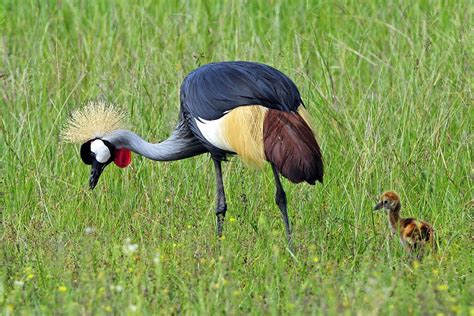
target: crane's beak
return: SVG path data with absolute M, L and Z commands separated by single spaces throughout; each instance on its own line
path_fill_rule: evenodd
M 90 175 L 89 184 L 91 190 L 94 189 L 98 182 L 100 176 L 107 164 L 101 163 L 99 162 L 95 159 L 93 159 L 91 171 Z
M 379 202 L 379 203 L 375 205 L 374 210 L 379 210 L 383 208 L 383 201 Z

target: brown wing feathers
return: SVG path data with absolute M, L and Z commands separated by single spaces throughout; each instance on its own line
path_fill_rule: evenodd
M 294 112 L 285 112 L 269 109 L 266 114 L 263 126 L 263 138 L 265 155 L 268 161 L 274 164 L 282 175 L 291 181 L 297 183 L 305 181 L 314 185 L 316 181 L 323 182 L 323 164 L 320 150 L 313 133 L 311 129 L 300 115 Z

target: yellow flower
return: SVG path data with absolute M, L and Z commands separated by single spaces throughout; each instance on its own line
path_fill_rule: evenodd
M 34 274 L 31 273 L 27 275 L 27 279 L 30 280 L 34 278 Z
M 345 297 L 342 304 L 343 306 L 344 307 L 346 308 L 350 306 L 350 301 L 346 298 Z
M 112 312 L 112 310 L 111 306 L 108 306 L 108 305 L 104 307 L 104 310 L 107 312 Z
M 63 285 L 61 286 L 59 286 L 58 289 L 59 292 L 64 293 L 67 291 L 67 287 Z
M 316 255 L 313 259 L 314 264 L 315 263 L 318 263 L 319 261 L 319 259 Z
M 278 246 L 277 245 L 273 245 L 272 248 L 274 255 L 277 256 L 280 254 L 280 250 Z
M 230 217 L 229 220 L 230 223 L 232 223 L 236 221 L 236 218 L 234 217 Z
M 420 266 L 420 265 L 419 261 L 415 260 L 413 263 L 413 267 L 416 271 Z
M 461 311 L 461 309 L 459 305 L 452 305 L 451 308 L 451 312 L 452 310 L 455 314 L 459 314 Z
M 447 286 L 449 285 L 443 284 L 439 285 L 438 284 L 437 289 L 440 291 L 444 291 L 448 290 L 449 287 Z

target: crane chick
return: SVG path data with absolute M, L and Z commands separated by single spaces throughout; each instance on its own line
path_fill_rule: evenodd
M 389 225 L 393 234 L 398 235 L 401 243 L 411 256 L 416 256 L 419 261 L 422 257 L 427 243 L 433 248 L 434 246 L 434 230 L 431 224 L 414 218 L 404 218 L 400 217 L 401 204 L 399 196 L 396 192 L 388 191 L 383 193 L 378 204 L 375 205 L 374 210 L 385 209 L 388 213 Z

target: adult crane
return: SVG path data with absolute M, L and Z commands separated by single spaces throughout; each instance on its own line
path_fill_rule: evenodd
M 291 232 L 287 209 L 287 198 L 280 180 L 280 174 L 294 183 L 307 182 L 311 184 L 323 181 L 323 163 L 320 149 L 308 120 L 308 116 L 296 85 L 283 73 L 267 65 L 253 62 L 233 61 L 207 64 L 191 72 L 183 81 L 180 92 L 180 111 L 177 125 L 169 138 L 162 142 L 154 144 L 148 142 L 124 127 L 124 112 L 100 102 L 92 103 L 72 114 L 63 133 L 63 139 L 70 142 L 81 143 L 80 154 L 83 162 L 91 166 L 89 183 L 91 190 L 95 187 L 104 168 L 112 162 L 123 168 L 130 164 L 132 151 L 147 158 L 158 161 L 171 161 L 183 159 L 209 152 L 216 170 L 217 202 L 216 212 L 218 237 L 222 235 L 223 224 L 227 208 L 222 175 L 221 163 L 229 155 L 239 155 L 246 163 L 260 167 L 266 162 L 271 163 L 276 189 L 275 201 L 281 212 L 288 240 L 291 242 Z

